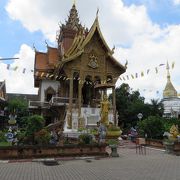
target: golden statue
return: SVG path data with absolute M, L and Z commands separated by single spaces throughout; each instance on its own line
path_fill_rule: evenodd
M 174 123 L 170 129 L 170 134 L 174 137 L 172 138 L 177 138 L 177 136 L 179 133 L 178 129 L 178 125 L 174 125 Z
M 100 110 L 101 121 L 100 122 L 105 125 L 108 125 L 109 121 L 108 120 L 108 113 L 110 108 L 110 104 L 108 100 L 107 95 L 104 95 L 103 100 L 101 103 L 101 112 Z

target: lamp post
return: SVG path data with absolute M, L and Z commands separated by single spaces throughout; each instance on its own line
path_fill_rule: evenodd
M 143 114 L 142 113 L 138 113 L 138 115 L 137 116 L 140 121 L 143 117 Z

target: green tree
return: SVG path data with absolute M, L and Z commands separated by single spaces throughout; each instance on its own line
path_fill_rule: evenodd
M 35 133 L 39 132 L 44 126 L 45 122 L 43 117 L 39 115 L 34 115 L 32 116 L 31 116 L 28 118 L 28 122 L 26 130 L 26 136 L 28 140 L 32 143 L 34 143 L 34 141 Z
M 165 124 L 165 119 L 158 116 L 149 116 L 149 117 L 143 120 L 138 122 L 138 131 L 140 135 L 145 136 L 146 133 L 147 135 L 147 137 L 154 139 L 162 139 L 163 137 L 164 131 L 165 133 L 165 129 L 164 122 Z
M 119 126 L 122 126 L 123 128 L 128 130 L 131 126 L 136 126 L 138 121 L 137 115 L 138 113 L 142 113 L 143 115 L 143 119 L 145 119 L 149 116 L 161 116 L 163 111 L 163 108 L 161 103 L 157 100 L 153 100 L 152 99 L 151 104 L 147 103 L 145 103 L 145 98 L 140 95 L 139 91 L 131 91 L 131 89 L 128 84 L 122 84 L 120 87 L 116 88 L 116 106 L 119 116 L 119 123 L 118 121 Z M 110 95 L 110 98 L 112 98 L 112 95 Z
M 131 126 L 135 126 L 137 122 L 138 118 L 137 119 L 137 115 L 140 111 L 146 117 L 147 112 L 147 107 L 144 103 L 144 98 L 140 96 L 140 95 L 139 91 L 135 91 L 131 92 L 131 90 L 128 84 L 122 84 L 120 87 L 116 88 L 116 105 L 119 116 L 119 120 L 118 124 L 122 126 L 126 129 L 127 128 L 128 130 Z
M 9 102 L 8 100 L 8 106 L 7 104 L 9 114 L 14 115 L 18 116 L 17 117 L 16 119 L 19 126 L 21 127 L 25 126 L 27 122 L 27 118 L 29 113 L 28 112 L 28 104 L 27 100 L 23 99 L 24 98 L 14 97 L 16 98 L 12 98 Z
M 150 107 L 151 109 L 151 115 L 154 116 L 158 115 L 161 116 L 163 115 L 164 108 L 162 103 L 157 99 L 151 99 Z

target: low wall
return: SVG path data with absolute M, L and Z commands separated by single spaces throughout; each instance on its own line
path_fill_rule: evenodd
M 146 145 L 159 148 L 164 149 L 165 147 L 164 143 L 163 145 L 163 140 L 148 139 L 146 141 Z M 174 146 L 173 147 L 173 154 L 178 155 L 180 155 L 180 142 L 175 142 Z
M 4 147 L 0 147 L 0 159 L 18 159 L 31 158 L 50 157 L 58 157 L 79 156 L 89 156 L 87 155 L 94 156 L 107 156 L 108 154 L 106 151 L 106 145 L 65 145 L 63 146 L 22 146 Z
M 162 148 L 164 148 L 163 141 L 162 140 L 150 139 L 146 139 L 146 145 L 155 147 L 160 148 L 164 149 Z
M 174 146 L 174 154 L 180 156 L 180 141 L 179 143 L 175 143 Z

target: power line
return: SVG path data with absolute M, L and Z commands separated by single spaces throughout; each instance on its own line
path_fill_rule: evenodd
M 20 59 L 18 58 L 0 58 L 0 61 L 11 60 Z

